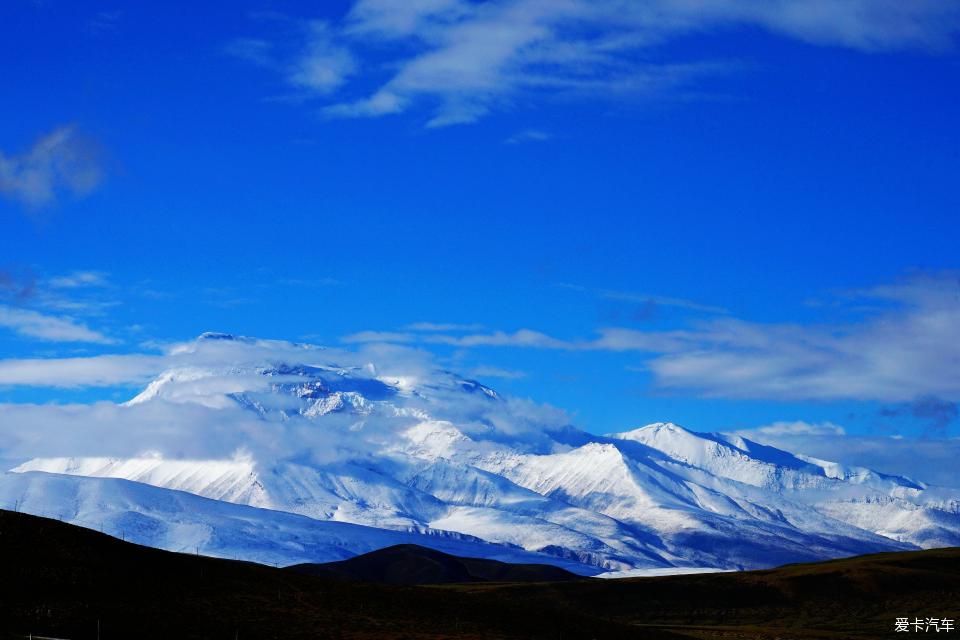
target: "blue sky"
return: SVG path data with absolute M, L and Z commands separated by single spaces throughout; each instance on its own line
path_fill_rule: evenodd
M 71 380 L 24 375 L 35 359 L 87 358 L 93 372 L 111 354 L 144 354 L 210 330 L 362 349 L 383 342 L 431 352 L 439 365 L 478 377 L 501 391 L 556 404 L 593 432 L 619 430 L 656 420 L 672 420 L 700 430 L 743 429 L 783 422 L 862 435 L 955 436 L 960 388 L 960 273 L 957 261 L 960 155 L 960 11 L 954 3 L 838 0 L 804 3 L 723 0 L 682 2 L 392 1 L 123 4 L 15 0 L 0 7 L 2 93 L 0 121 L 0 401 L 67 402 L 128 398 L 141 381 L 71 372 Z

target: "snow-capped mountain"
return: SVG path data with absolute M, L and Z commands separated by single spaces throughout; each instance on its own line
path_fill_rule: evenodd
M 600 437 L 577 430 L 551 409 L 499 395 L 480 383 L 446 372 L 338 362 L 334 352 L 301 345 L 206 334 L 176 351 L 181 363 L 162 374 L 123 407 L 135 430 L 138 413 L 151 407 L 203 407 L 212 416 L 236 416 L 238 428 L 251 435 L 251 446 L 227 458 L 206 459 L 154 454 L 125 457 L 38 457 L 25 462 L 0 478 L 0 497 L 46 514 L 66 506 L 62 494 L 91 496 L 96 508 L 117 519 L 143 524 L 141 541 L 166 548 L 191 547 L 198 527 L 206 527 L 210 551 L 279 562 L 332 559 L 323 537 L 339 522 L 383 531 L 384 541 L 399 534 L 470 545 L 473 553 L 490 558 L 496 553 L 532 554 L 541 561 L 579 565 L 581 573 L 679 567 L 750 568 L 878 551 L 960 544 L 960 494 L 909 479 L 806 457 L 729 435 L 697 433 L 667 422 Z M 367 550 L 380 538 L 364 532 L 361 545 L 336 547 L 344 554 Z

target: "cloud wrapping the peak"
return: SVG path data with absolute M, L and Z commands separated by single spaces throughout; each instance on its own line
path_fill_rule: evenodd
M 378 455 L 396 444 L 399 433 L 426 419 L 448 421 L 470 437 L 485 441 L 510 439 L 532 448 L 554 446 L 543 431 L 570 425 L 569 416 L 560 410 L 528 400 L 501 397 L 440 368 L 429 354 L 405 347 L 372 344 L 350 352 L 271 340 L 258 340 L 218 334 L 207 334 L 196 340 L 170 345 L 161 353 L 99 356 L 80 358 L 0 360 L 0 386 L 12 384 L 70 387 L 89 385 L 139 386 L 145 390 L 130 402 L 57 405 L 15 404 L 0 405 L 0 458 L 83 455 L 129 457 L 148 449 L 169 457 L 224 459 L 241 448 L 251 452 L 259 465 L 292 458 L 326 462 Z M 326 395 L 345 385 L 361 390 L 366 403 L 387 402 L 368 411 L 303 414 L 298 411 L 316 400 L 286 387 L 324 379 Z M 255 411 L 235 394 L 241 394 L 263 410 Z M 301 366 L 320 368 L 304 373 Z

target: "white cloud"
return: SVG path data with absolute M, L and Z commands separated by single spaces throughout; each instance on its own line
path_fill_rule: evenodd
M 114 340 L 69 317 L 47 315 L 32 310 L 0 305 L 0 327 L 9 329 L 21 335 L 46 341 L 57 342 L 77 342 L 111 344 Z
M 10 156 L 0 153 L 0 193 L 29 207 L 36 208 L 52 204 L 65 192 L 78 197 L 86 195 L 99 185 L 103 177 L 97 146 L 89 139 L 79 135 L 73 126 L 61 126 L 37 140 L 31 148 L 22 154 Z
M 512 332 L 498 331 L 483 333 L 468 333 L 461 335 L 448 335 L 448 332 L 462 332 L 475 325 L 436 325 L 429 323 L 418 323 L 407 328 L 418 332 L 363 331 L 344 337 L 343 342 L 400 343 L 416 342 L 463 347 L 510 347 L 547 349 L 573 351 L 641 351 L 660 352 L 680 348 L 685 342 L 687 333 L 678 331 L 672 332 L 646 332 L 623 328 L 608 327 L 599 329 L 597 338 L 586 340 L 568 340 L 555 337 L 540 331 L 524 328 Z
M 685 346 L 650 360 L 648 365 L 662 388 L 690 390 L 716 397 L 832 400 L 845 399 L 908 402 L 920 396 L 934 396 L 950 400 L 960 400 L 960 377 L 956 374 L 960 355 L 960 299 L 956 273 L 914 277 L 889 286 L 859 293 L 859 301 L 873 302 L 882 297 L 889 303 L 859 321 L 803 325 L 755 323 L 723 318 L 684 334 Z
M 844 428 L 831 422 L 813 423 L 802 421 L 780 421 L 752 429 L 735 432 L 735 434 L 754 439 L 759 436 L 795 436 L 846 435 Z
M 298 417 L 262 419 L 225 397 L 224 393 L 269 391 L 270 385 L 290 379 L 282 375 L 267 377 L 253 371 L 280 363 L 350 367 L 356 376 L 401 376 L 430 390 L 428 398 L 413 394 L 403 400 L 410 409 L 427 410 L 438 419 L 455 421 L 465 432 L 486 440 L 505 433 L 521 435 L 532 447 L 543 441 L 543 429 L 569 425 L 569 416 L 557 409 L 525 400 L 509 399 L 494 404 L 483 394 L 465 394 L 442 373 L 431 353 L 390 345 L 365 345 L 354 352 L 274 341 L 245 339 L 213 334 L 199 340 L 168 345 L 162 354 L 137 354 L 58 359 L 0 360 L 0 384 L 65 387 L 144 385 L 163 371 L 175 370 L 164 387 L 163 399 L 123 405 L 103 401 L 91 404 L 0 404 L 0 458 L 71 455 L 133 455 L 149 449 L 171 457 L 224 458 L 242 446 L 253 453 L 260 464 L 284 456 L 329 460 L 370 454 L 371 443 L 389 443 L 398 429 L 408 429 L 416 418 L 388 414 L 365 416 L 361 430 L 354 415 L 336 414 L 324 416 L 322 426 Z M 276 408 L 294 400 L 280 394 L 259 400 Z
M 568 349 L 577 348 L 572 343 L 552 337 L 541 332 L 527 329 L 521 329 L 512 333 L 508 333 L 500 331 L 486 334 L 474 334 L 459 336 L 440 335 L 436 334 L 425 336 L 421 338 L 424 342 L 430 343 L 464 347 L 492 346 L 503 347 L 529 347 L 553 349 Z
M 221 334 L 205 334 L 204 339 L 160 345 L 152 343 L 149 347 L 163 352 L 158 354 L 143 353 L 111 354 L 86 357 L 57 358 L 13 359 L 0 360 L 0 385 L 41 386 L 68 388 L 139 385 L 148 381 L 163 371 L 174 367 L 227 368 L 258 365 L 263 366 L 277 361 L 311 362 L 315 357 L 328 361 L 349 361 L 362 360 L 364 356 L 357 353 L 281 341 L 235 338 Z
M 268 438 L 276 433 L 269 424 L 257 425 L 253 417 L 236 410 L 218 410 L 198 405 L 155 403 L 129 407 L 107 402 L 91 404 L 0 404 L 0 454 L 9 459 L 23 459 L 40 456 L 135 456 L 149 449 L 171 457 L 196 458 L 228 458 L 245 444 L 252 448 L 269 446 Z
M 537 95 L 574 94 L 605 98 L 622 93 L 653 93 L 678 86 L 727 67 L 714 61 L 653 61 L 652 49 L 680 36 L 714 30 L 754 27 L 814 45 L 842 47 L 865 52 L 913 49 L 936 51 L 951 46 L 960 25 L 960 5 L 936 0 L 812 0 L 801 3 L 790 0 L 497 0 L 482 3 L 465 0 L 358 0 L 340 23 L 321 25 L 303 47 L 289 81 L 337 96 L 323 108 L 326 115 L 342 117 L 375 117 L 403 112 L 423 104 L 429 112 L 427 127 L 473 122 L 491 111 Z M 240 55 L 261 65 L 266 54 L 262 41 L 248 38 L 237 45 Z M 360 73 L 361 61 L 369 72 L 363 78 L 364 88 L 375 82 L 375 89 L 358 92 L 346 84 L 351 77 Z
M 63 388 L 73 388 L 115 386 L 128 386 L 145 382 L 163 370 L 165 362 L 161 357 L 139 354 L 131 355 L 107 355 L 88 357 L 36 359 L 12 359 L 0 360 L 0 386 L 39 386 Z
M 328 23 L 320 21 L 310 22 L 306 49 L 296 60 L 288 75 L 289 82 L 295 86 L 323 94 L 332 92 L 345 83 L 347 79 L 357 71 L 358 63 L 353 54 L 345 47 L 336 43 Z
M 48 281 L 48 285 L 53 288 L 62 289 L 72 289 L 96 287 L 105 287 L 109 285 L 106 274 L 101 272 L 93 271 L 74 271 L 72 273 L 52 278 Z

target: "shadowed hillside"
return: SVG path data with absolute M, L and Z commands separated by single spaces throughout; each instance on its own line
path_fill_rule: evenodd
M 315 576 L 348 580 L 400 584 L 428 584 L 490 582 L 535 582 L 577 580 L 582 577 L 552 565 L 516 564 L 476 558 L 462 558 L 413 544 L 402 544 L 385 548 L 342 561 L 326 563 L 294 565 L 288 569 Z
M 960 549 L 882 554 L 754 572 L 616 580 L 585 579 L 546 583 L 476 583 L 415 586 L 345 581 L 247 563 L 181 554 L 142 547 L 56 521 L 0 511 L 0 629 L 10 637 L 31 633 L 73 639 L 97 638 L 98 620 L 101 638 L 447 638 L 841 638 L 892 637 L 895 617 L 958 618 L 960 609 Z M 351 567 L 389 566 L 389 579 L 401 579 L 404 562 L 381 562 L 398 551 L 386 549 L 367 557 L 347 561 Z M 471 561 L 448 556 L 461 569 Z

